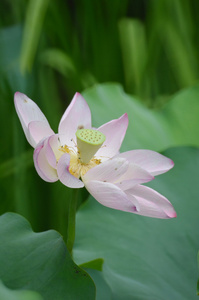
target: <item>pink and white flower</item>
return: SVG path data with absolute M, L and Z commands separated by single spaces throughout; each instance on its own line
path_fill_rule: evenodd
M 119 153 L 128 125 L 128 117 L 126 113 L 119 118 L 108 122 L 96 129 L 93 129 L 91 123 L 91 113 L 88 105 L 83 97 L 77 92 L 72 101 L 62 117 L 58 129 L 58 134 L 55 134 L 44 115 L 36 104 L 24 94 L 16 92 L 14 97 L 15 107 L 27 139 L 31 146 L 34 147 L 34 165 L 40 177 L 47 182 L 54 182 L 59 180 L 68 187 L 75 188 L 80 188 L 85 187 L 94 198 L 103 205 L 111 208 L 157 218 L 171 218 L 176 217 L 176 213 L 170 202 L 162 195 L 150 188 L 141 184 L 151 181 L 155 176 L 166 172 L 174 166 L 173 161 L 166 157 L 153 151 L 147 150 L 133 150 L 123 153 Z

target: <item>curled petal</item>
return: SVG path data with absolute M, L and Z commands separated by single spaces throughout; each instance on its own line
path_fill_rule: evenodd
M 84 183 L 80 180 L 74 176 L 69 172 L 70 160 L 70 156 L 68 153 L 64 153 L 60 159 L 59 159 L 57 167 L 57 171 L 59 179 L 62 183 L 68 187 L 73 188 L 80 188 L 84 187 Z
M 42 130 L 45 128 L 44 133 L 47 131 L 47 127 L 52 133 L 52 130 L 45 116 L 35 102 L 33 101 L 24 94 L 19 92 L 16 92 L 14 98 L 15 107 L 19 118 L 23 128 L 24 132 L 29 143 L 34 147 L 36 146 L 36 142 L 33 137 L 31 137 L 28 126 L 30 122 L 35 121 L 39 121 L 43 123 Z M 44 138 L 45 136 L 46 135 L 42 135 L 42 131 L 41 132 L 40 137 Z M 38 135 L 37 137 L 36 136 L 38 142 Z M 35 133 L 34 131 L 34 135 L 35 137 Z
M 54 168 L 56 169 L 57 167 L 57 162 L 63 154 L 63 152 L 59 151 L 60 145 L 59 138 L 58 134 L 55 134 L 51 136 L 46 140 L 45 147 L 45 154 L 49 164 Z
M 31 121 L 28 126 L 29 134 L 30 137 L 32 142 L 33 147 L 34 147 L 45 137 L 46 137 L 50 136 L 54 134 L 53 130 L 50 128 L 49 124 L 45 123 L 47 122 L 35 121 Z
M 74 142 L 76 139 L 75 134 L 78 128 L 83 128 L 90 129 L 91 127 L 91 113 L 88 105 L 84 98 L 78 93 L 76 93 L 72 101 L 66 110 L 64 114 L 61 119 L 58 130 L 58 132 L 60 136 L 61 145 L 74 146 Z
M 118 119 L 113 120 L 105 124 L 98 128 L 99 131 L 103 133 L 106 137 L 106 139 L 103 145 L 98 151 L 96 154 L 96 156 L 103 160 L 107 160 L 107 159 L 111 158 L 117 154 L 120 148 L 127 130 L 128 124 L 128 116 L 126 113 L 123 115 Z
M 130 162 L 139 166 L 147 171 L 151 174 L 155 176 L 166 172 L 171 169 L 174 165 L 173 161 L 170 159 L 154 151 L 148 150 L 133 150 L 131 151 L 125 152 L 118 155 L 118 157 L 122 157 L 127 159 Z
M 115 158 L 111 159 L 110 159 L 91 169 L 85 174 L 83 178 L 84 182 L 87 182 L 93 180 L 101 181 L 106 182 L 113 182 L 115 181 L 123 175 L 127 170 L 129 165 L 126 159 L 122 158 L 118 158 L 114 159 Z
M 128 199 L 127 195 L 120 189 L 116 186 L 114 184 L 107 182 L 103 182 L 94 180 L 86 183 L 85 186 L 86 188 L 89 192 L 98 202 L 107 207 L 123 211 L 130 212 L 135 212 L 136 208 L 132 201 Z
M 40 177 L 44 180 L 48 182 L 54 182 L 58 180 L 56 169 L 52 167 L 49 163 L 47 159 L 45 145 L 46 147 L 47 138 L 46 140 L 42 140 L 37 146 L 34 151 L 33 160 L 34 158 L 34 164 L 37 171 Z
M 133 187 L 133 188 L 126 191 L 127 194 L 129 199 L 133 201 L 135 199 L 137 200 L 137 204 L 136 207 L 137 211 L 135 213 L 146 216 L 157 218 L 163 218 L 163 219 L 176 217 L 176 213 L 173 207 L 167 198 L 166 198 L 154 190 L 148 187 L 140 185 L 137 185 Z

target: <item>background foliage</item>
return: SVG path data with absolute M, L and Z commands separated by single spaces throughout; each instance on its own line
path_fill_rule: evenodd
M 67 231 L 66 223 L 68 200 L 72 195 L 71 191 L 59 183 L 49 184 L 40 179 L 33 168 L 32 151 L 26 141 L 13 105 L 13 94 L 17 90 L 26 94 L 38 104 L 47 117 L 52 127 L 56 132 L 60 118 L 76 91 L 82 92 L 91 107 L 93 118 L 93 125 L 97 126 L 118 116 L 127 111 L 130 119 L 129 127 L 122 150 L 129 150 L 135 148 L 146 148 L 158 151 L 165 151 L 168 147 L 191 146 L 185 150 L 167 150 L 166 154 L 173 156 L 178 161 L 176 175 L 170 175 L 174 182 L 169 182 L 169 173 L 165 184 L 157 181 L 163 194 L 170 196 L 176 207 L 180 225 L 183 219 L 184 228 L 189 222 L 189 227 L 185 233 L 178 224 L 176 235 L 186 235 L 189 241 L 184 244 L 182 236 L 180 247 L 175 246 L 173 261 L 177 261 L 178 252 L 182 248 L 192 256 L 191 269 L 197 261 L 198 238 L 195 232 L 197 225 L 197 200 L 198 189 L 197 182 L 191 187 L 191 178 L 188 186 L 185 178 L 180 177 L 181 173 L 193 174 L 195 166 L 192 162 L 193 152 L 196 161 L 199 142 L 199 89 L 198 85 L 199 69 L 198 9 L 199 5 L 197 0 L 108 0 L 77 0 L 69 1 L 59 0 L 55 1 L 45 0 L 1 0 L 0 7 L 0 124 L 1 128 L 0 169 L 0 214 L 10 211 L 17 212 L 29 220 L 35 232 L 54 228 L 65 236 Z M 117 293 L 111 293 L 118 281 L 112 279 L 120 274 L 116 266 L 117 274 L 113 274 L 106 259 L 107 257 L 102 250 L 107 244 L 102 239 L 99 252 L 94 248 L 86 252 L 85 259 L 90 260 L 97 257 L 89 252 L 99 253 L 105 261 L 103 274 L 91 263 L 87 269 L 95 281 L 99 294 L 106 290 L 106 296 L 113 294 L 115 298 Z M 80 212 L 78 220 L 84 223 L 84 214 L 90 220 L 100 209 L 105 218 L 98 222 L 107 222 L 107 213 L 112 218 L 116 215 L 118 222 L 122 222 L 126 215 L 113 212 L 98 206 L 90 200 Z M 186 275 L 190 282 L 188 289 L 184 294 L 194 298 L 197 278 L 195 269 L 186 273 L 179 261 L 180 272 L 175 273 L 179 280 L 186 281 Z M 146 222 L 147 229 L 150 225 L 156 238 L 159 233 L 153 223 L 164 224 L 159 221 L 151 221 L 128 214 L 129 219 L 136 220 L 138 229 L 128 229 L 130 235 L 136 236 Z M 144 299 L 144 295 L 133 294 L 136 290 L 132 280 L 136 280 L 130 271 L 125 281 L 130 283 L 126 299 Z M 80 263 L 85 262 L 81 252 L 87 246 L 82 244 L 81 230 L 79 228 L 75 249 L 75 259 Z M 168 283 L 168 290 L 175 290 L 165 298 L 156 290 L 151 293 L 151 299 L 166 299 L 170 297 L 177 299 L 183 294 L 175 294 L 178 289 Z M 196 205 L 194 220 L 187 221 L 186 211 L 190 205 Z M 179 198 L 181 184 L 188 191 L 193 192 L 194 196 L 184 195 L 181 206 Z M 147 256 L 148 243 L 140 246 L 142 256 L 135 265 L 140 268 L 140 260 Z M 79 194 L 79 206 L 89 195 L 83 189 Z M 89 239 L 92 224 L 84 227 L 84 233 Z M 8 293 L 12 300 L 11 292 L 5 287 L 3 280 L 0 293 Z M 173 232 L 173 226 L 166 223 L 167 237 Z M 164 258 L 169 254 L 161 244 L 159 250 Z M 159 270 L 147 269 L 149 276 Z M 146 291 L 151 291 L 151 286 L 145 282 Z M 114 244 L 116 252 L 124 250 Z M 41 299 L 39 295 L 34 293 L 30 297 Z M 97 294 L 97 298 L 106 299 L 105 295 Z M 185 272 L 185 278 L 178 277 L 181 272 Z M 166 283 L 169 276 L 165 270 L 167 275 L 163 276 Z M 93 231 L 99 239 L 101 233 Z M 161 275 L 167 267 L 162 266 Z M 114 238 L 118 240 L 117 229 Z M 159 246 L 154 244 L 151 251 Z M 175 192 L 170 194 L 171 186 Z M 174 181 L 177 175 L 180 181 Z M 123 268 L 129 266 L 124 262 Z M 186 159 L 186 166 L 182 165 Z

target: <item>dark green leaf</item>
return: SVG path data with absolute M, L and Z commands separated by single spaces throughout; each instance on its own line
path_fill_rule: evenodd
M 8 213 L 0 216 L 0 234 L 1 238 L 0 249 L 0 278 L 9 289 L 21 289 L 37 291 L 42 295 L 43 299 L 49 300 L 80 299 L 84 300 L 88 299 L 92 300 L 95 299 L 95 289 L 94 284 L 87 273 L 74 264 L 68 252 L 61 236 L 55 230 L 39 233 L 34 233 L 29 224 L 23 217 L 13 213 Z

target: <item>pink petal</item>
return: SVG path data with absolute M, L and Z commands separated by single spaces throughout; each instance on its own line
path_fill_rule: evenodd
M 60 147 L 59 137 L 58 134 L 54 134 L 47 139 L 45 143 L 45 154 L 48 162 L 52 167 L 56 169 L 57 167 L 57 162 L 59 159 L 63 154 L 64 153 L 58 150 Z
M 49 128 L 49 133 L 51 130 L 50 126 L 46 118 L 39 108 L 35 102 L 34 102 L 24 94 L 19 92 L 16 92 L 14 96 L 14 100 L 16 111 L 17 113 L 23 128 L 25 134 L 28 141 L 31 145 L 31 146 L 35 147 L 35 143 L 34 139 L 31 138 L 28 127 L 29 123 L 33 121 L 39 121 L 45 124 L 43 127 Z M 48 129 L 45 129 L 45 133 L 46 131 Z M 45 136 L 41 137 L 44 138 Z
M 149 173 L 143 169 L 138 166 L 135 165 L 131 163 L 130 162 L 128 170 L 123 174 L 119 180 L 115 182 L 116 185 L 124 191 L 133 187 L 134 185 L 148 182 L 154 179 L 154 177 Z
M 154 190 L 148 187 L 140 185 L 136 185 L 131 189 L 126 191 L 127 194 L 130 200 L 134 201 L 134 199 L 136 199 L 138 204 L 136 206 L 137 210 L 136 214 L 157 218 L 172 218 L 176 217 L 176 213 L 173 207 L 167 198 L 166 198 Z
M 115 181 L 119 178 L 127 171 L 128 167 L 128 163 L 125 159 L 121 158 L 119 158 L 113 159 L 115 158 L 108 160 L 95 167 L 91 169 L 84 175 L 83 180 L 85 182 L 91 181 L 92 180 L 96 180 L 106 182 L 106 181 L 110 182 L 114 182 Z
M 37 146 L 34 151 L 33 160 L 34 158 L 34 164 L 37 171 L 40 177 L 44 180 L 48 182 L 54 182 L 58 180 L 56 169 L 52 167 L 49 163 L 47 159 L 45 145 L 46 147 L 47 140 L 46 138 L 46 140 L 42 140 Z
M 103 145 L 98 151 L 96 154 L 96 156 L 103 160 L 107 160 L 107 159 L 111 158 L 117 154 L 120 148 L 127 130 L 128 124 L 128 116 L 126 113 L 123 115 L 118 119 L 113 120 L 105 124 L 98 128 L 99 131 L 103 133 L 106 137 L 106 139 Z
M 58 131 L 60 136 L 61 145 L 74 146 L 74 141 L 76 141 L 76 137 L 75 134 L 79 127 L 80 128 L 87 128 L 87 129 L 91 128 L 91 113 L 88 105 L 84 98 L 78 93 L 76 93 L 72 101 L 66 110 L 60 122 Z
M 57 171 L 59 179 L 62 183 L 68 187 L 73 188 L 80 188 L 84 187 L 84 183 L 80 180 L 74 176 L 69 172 L 70 159 L 70 155 L 68 153 L 64 153 L 60 159 L 59 159 L 57 167 Z
M 166 172 L 171 169 L 174 165 L 173 161 L 170 159 L 156 152 L 149 150 L 133 150 L 131 151 L 125 152 L 118 155 L 118 157 L 122 157 L 127 159 L 129 161 L 139 166 L 149 172 L 150 174 L 155 175 L 161 174 Z
M 30 137 L 32 142 L 33 147 L 34 147 L 45 137 L 47 137 L 54 134 L 53 130 L 50 127 L 46 122 L 36 121 L 31 121 L 28 126 L 29 134 Z
M 108 182 L 102 182 L 93 180 L 86 183 L 85 186 L 86 188 L 89 192 L 98 202 L 107 207 L 123 211 L 131 212 L 135 212 L 136 208 L 134 204 L 129 200 L 127 196 L 123 191 L 113 184 Z
M 132 163 L 128 163 L 128 168 L 126 172 L 119 178 L 120 181 L 127 180 L 134 180 L 138 183 L 143 183 L 148 182 L 154 179 L 154 176 L 153 176 L 145 170 L 138 166 Z M 117 159 L 120 157 L 116 156 L 115 159 Z

